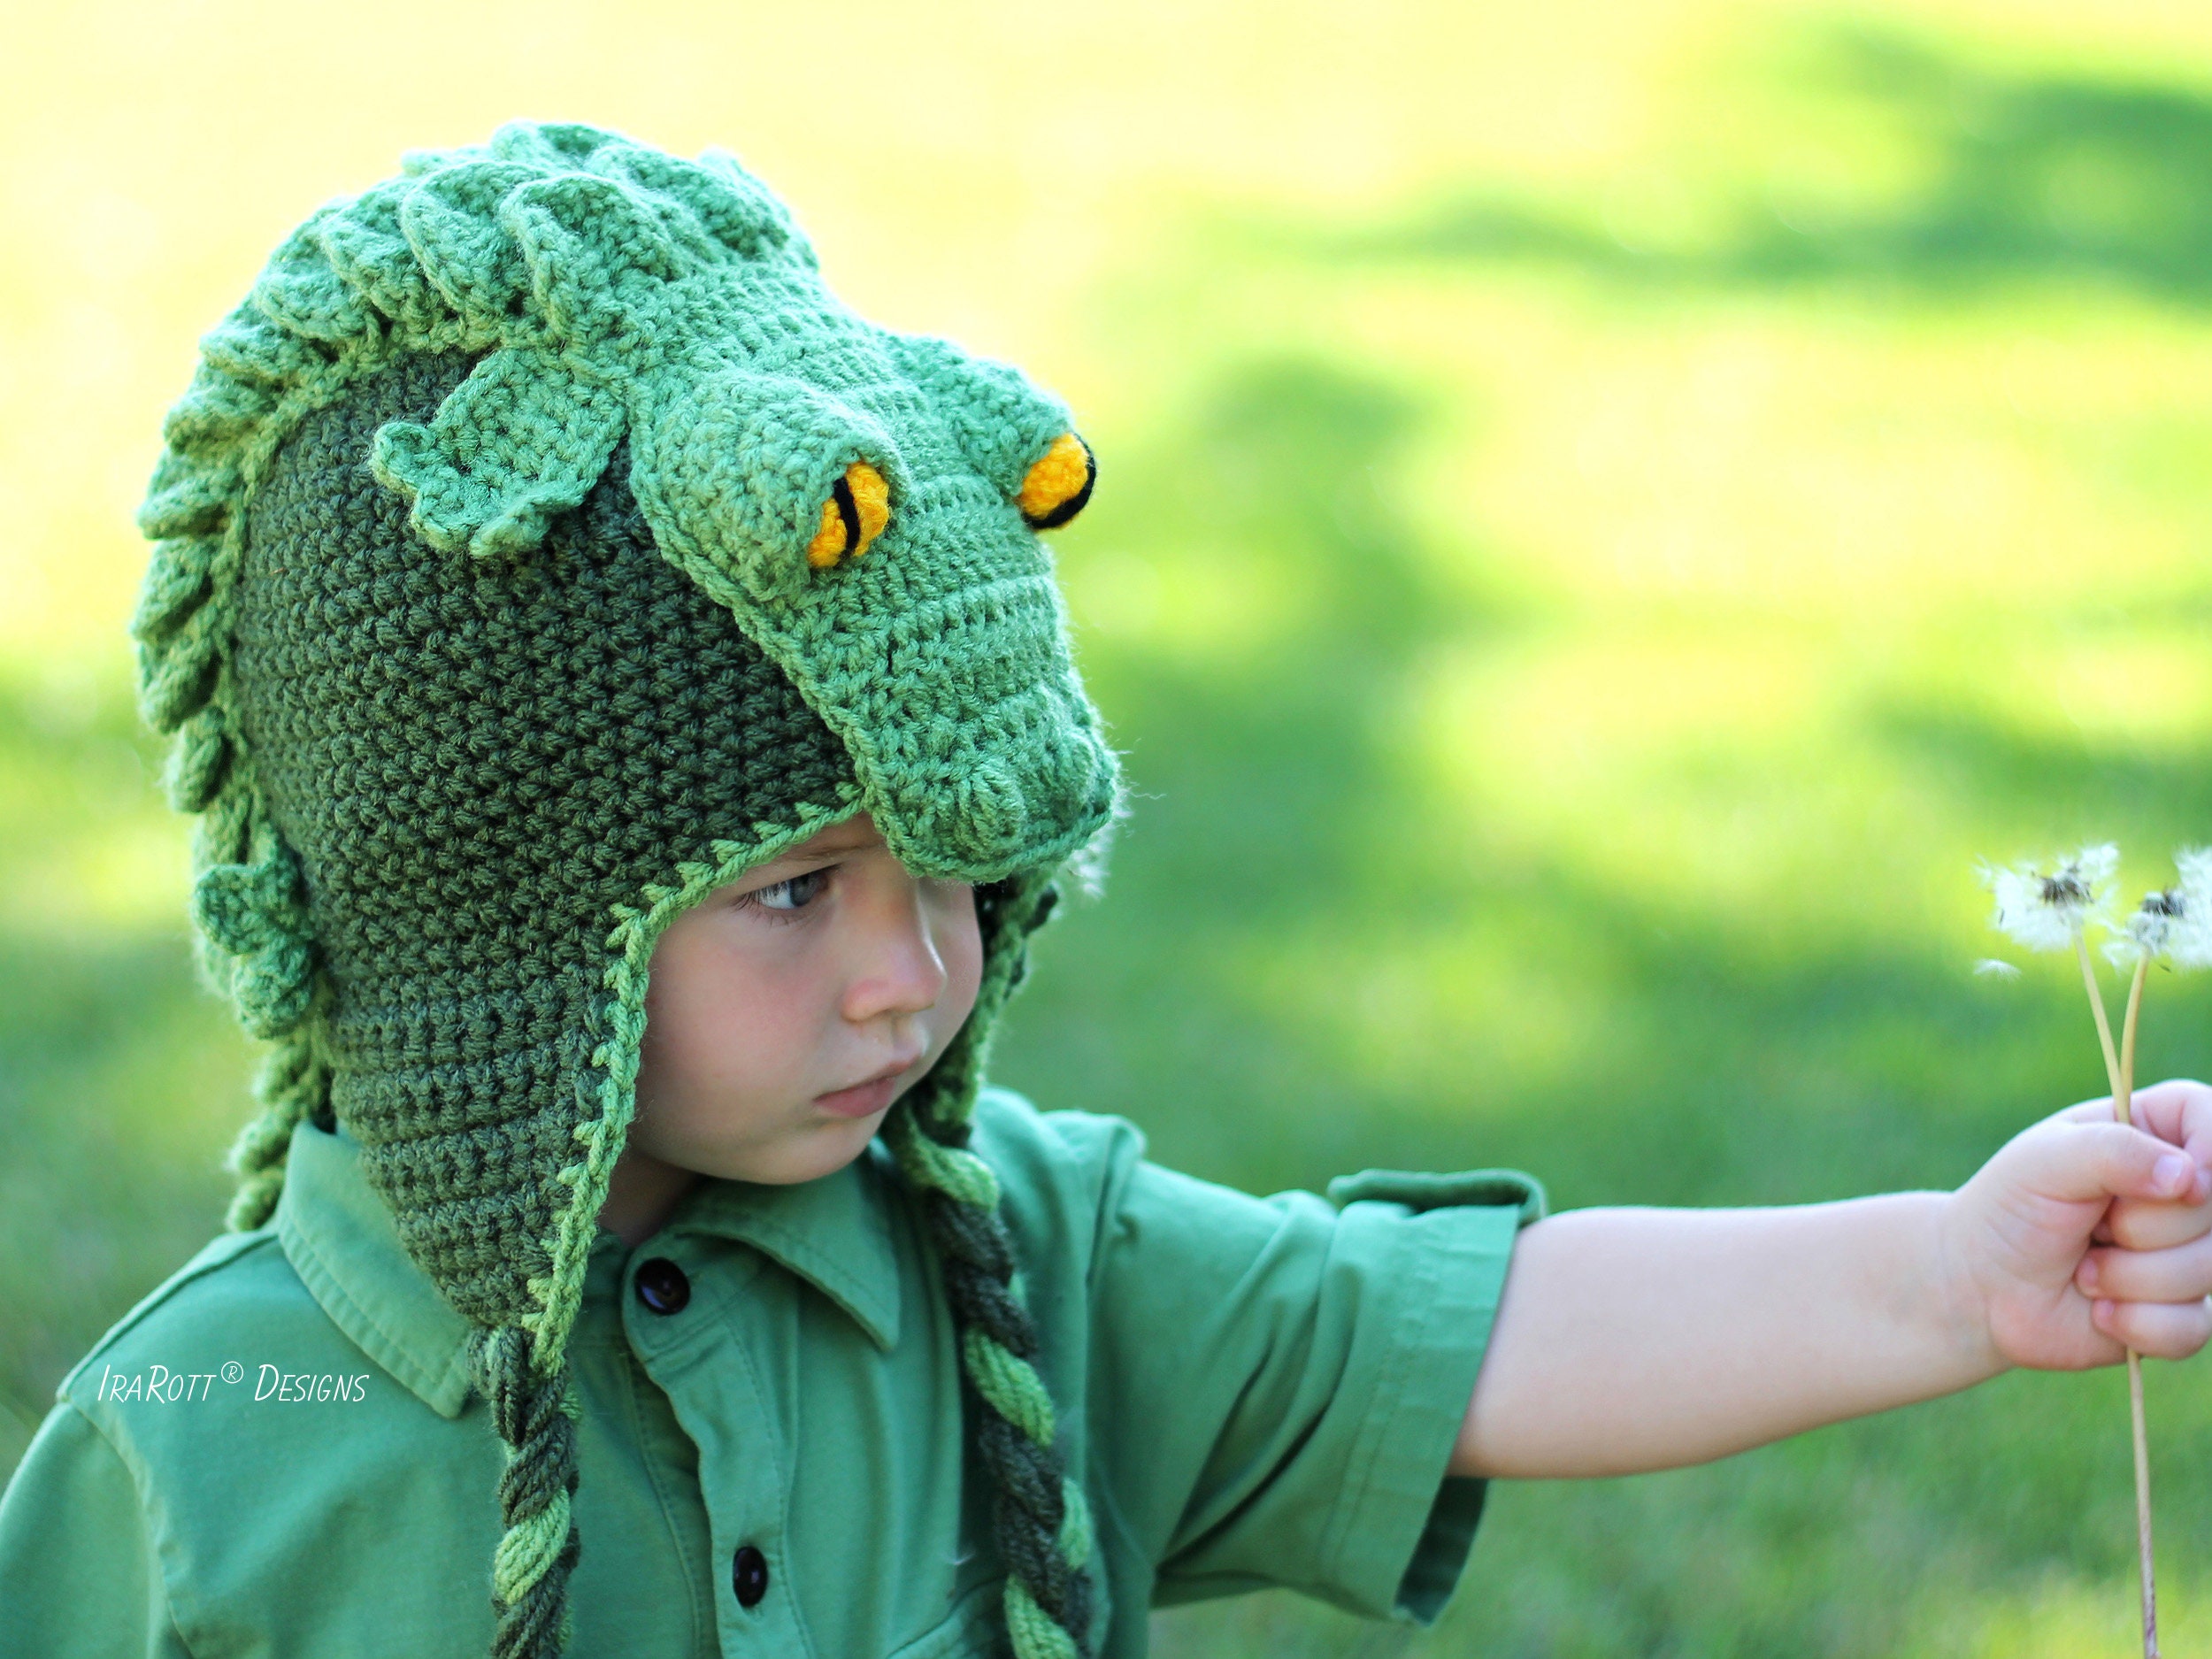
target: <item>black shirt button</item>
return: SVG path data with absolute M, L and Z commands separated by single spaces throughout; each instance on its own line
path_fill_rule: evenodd
M 674 1262 L 657 1256 L 642 1263 L 635 1271 L 634 1286 L 639 1300 L 656 1314 L 671 1315 L 680 1312 L 689 1301 L 690 1288 L 687 1276 Z
M 735 1596 L 741 1608 L 749 1609 L 757 1604 L 766 1593 L 769 1578 L 768 1564 L 763 1553 L 756 1547 L 747 1545 L 739 1548 L 734 1554 L 733 1564 L 733 1582 Z

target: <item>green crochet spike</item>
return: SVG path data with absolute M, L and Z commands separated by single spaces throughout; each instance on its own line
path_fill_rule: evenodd
M 621 399 L 606 386 L 579 380 L 541 350 L 518 349 L 493 353 L 443 404 L 428 426 L 395 420 L 379 433 L 373 463 L 379 480 L 414 497 L 411 521 L 435 547 L 483 557 L 520 551 L 538 545 L 552 516 L 578 505 L 598 479 L 626 427 L 627 417 Z

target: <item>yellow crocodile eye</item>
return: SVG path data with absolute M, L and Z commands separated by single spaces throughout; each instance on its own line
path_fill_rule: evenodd
M 830 569 L 845 558 L 859 557 L 886 527 L 889 516 L 888 485 L 879 472 L 863 461 L 851 464 L 833 487 L 831 497 L 824 505 L 819 528 L 805 551 L 809 565 L 817 569 Z
M 1096 465 L 1091 451 L 1077 434 L 1071 432 L 1060 435 L 1027 472 L 1015 501 L 1027 523 L 1034 529 L 1053 529 L 1071 520 L 1087 503 L 1096 478 Z

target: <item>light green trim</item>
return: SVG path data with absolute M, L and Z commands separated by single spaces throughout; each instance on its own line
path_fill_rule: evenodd
M 634 1115 L 650 958 L 659 938 L 674 918 L 720 887 L 859 810 L 856 789 L 832 806 L 802 806 L 795 821 L 782 828 L 759 825 L 763 838 L 749 844 L 719 840 L 711 844 L 715 864 L 687 862 L 678 865 L 676 885 L 649 884 L 641 894 L 641 907 L 613 906 L 617 926 L 605 942 L 612 955 L 602 979 L 612 999 L 603 1010 L 609 1031 L 590 1060 L 603 1071 L 597 1117 L 575 1125 L 572 1134 L 586 1148 L 581 1160 L 561 1170 L 557 1178 L 573 1194 L 560 1213 L 550 1245 L 550 1272 L 526 1281 L 544 1311 L 522 1322 L 532 1333 L 534 1363 L 547 1376 L 556 1371 L 579 1310 L 586 1265 L 611 1174 Z
M 227 1155 L 226 1166 L 240 1181 L 224 1220 L 227 1230 L 245 1233 L 265 1225 L 274 1213 L 285 1179 L 286 1157 L 295 1129 L 326 1098 L 330 1074 L 317 1045 L 314 1010 L 299 1027 L 276 1039 L 264 1058 L 254 1082 L 253 1095 L 263 1110 L 236 1135 Z M 317 987 L 318 999 L 328 998 L 326 981 Z
M 142 711 L 156 730 L 174 733 L 166 773 L 173 805 L 202 815 L 190 845 L 195 897 L 204 881 L 248 871 L 254 849 L 280 846 L 283 839 L 267 812 L 249 745 L 231 717 L 232 601 L 251 505 L 280 449 L 303 419 L 337 401 L 353 383 L 386 365 L 401 349 L 395 340 L 372 338 L 333 356 L 257 416 L 227 463 L 210 468 L 229 488 L 199 503 L 202 518 L 222 514 L 220 536 L 190 533 L 165 537 L 158 545 L 146 583 L 149 600 L 174 582 L 194 592 L 204 580 L 207 591 L 196 603 L 156 613 L 165 626 L 152 629 L 146 601 L 133 630 L 140 636 Z M 327 988 L 273 983 L 203 927 L 196 930 L 205 977 L 232 1002 L 248 1031 L 270 1040 L 253 1091 L 262 1109 L 234 1138 L 225 1163 L 239 1181 L 224 1219 L 227 1231 L 248 1232 L 267 1222 L 282 1188 L 284 1154 L 294 1129 L 327 1098 L 329 1075 L 313 1037 L 314 1014 L 327 999 Z M 310 941 L 295 938 L 285 955 L 311 975 L 316 974 Z M 196 702 L 178 689 L 196 684 L 207 673 L 202 651 L 212 659 L 212 680 Z M 271 1005 L 283 1000 L 297 1010 L 278 1019 Z
M 1057 1543 L 1064 1558 L 1072 1565 L 1079 1568 L 1088 1561 L 1094 1547 L 1094 1525 L 1087 1501 L 1080 1483 L 1070 1476 L 1063 1483 L 1065 1516 Z

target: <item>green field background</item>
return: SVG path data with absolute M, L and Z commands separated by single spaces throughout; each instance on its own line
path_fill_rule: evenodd
M 680 151 L 726 144 L 789 198 L 841 293 L 870 315 L 1018 360 L 1071 399 L 1102 462 L 1095 504 L 1056 541 L 1087 672 L 1136 790 L 1103 897 L 1071 906 L 1009 1021 L 998 1074 L 1041 1102 L 1127 1114 L 1165 1163 L 1261 1192 L 1365 1167 L 1528 1167 L 1562 1203 L 1759 1204 L 1956 1182 L 2019 1125 L 2102 1087 L 2078 986 L 2048 961 L 1997 978 L 1973 863 L 2113 837 L 2139 889 L 2212 820 L 2212 15 L 2197 4 L 1988 0 L 1827 10 L 1749 0 L 1126 7 L 389 4 L 366 12 L 207 3 L 43 7 L 11 21 L 0 108 L 0 1472 L 12 1466 L 65 1368 L 217 1227 L 251 1056 L 189 968 L 183 830 L 157 803 L 123 632 L 144 555 L 129 519 L 199 334 L 243 293 L 266 250 L 319 201 L 388 174 L 403 149 L 472 141 L 512 115 L 597 120 Z M 2132 1530 L 2123 1382 L 2032 1375 L 1698 1470 L 1624 1481 L 1497 1486 L 1457 1601 L 1420 1635 L 1271 1594 L 1157 1616 L 1164 1655 L 2118 1655 L 2132 1651 Z M 2212 1371 L 2150 1368 L 2169 1653 L 2212 1650 Z M 2161 978 L 2147 1005 L 2147 1071 L 2212 1073 L 2212 988 Z

